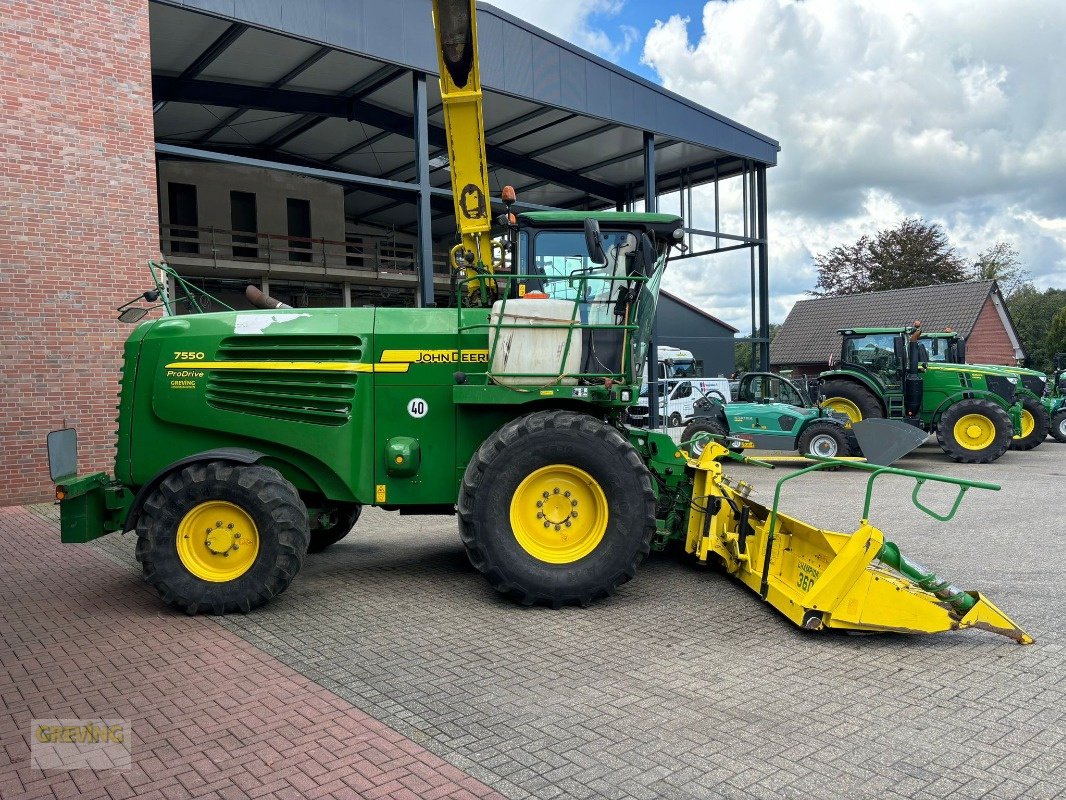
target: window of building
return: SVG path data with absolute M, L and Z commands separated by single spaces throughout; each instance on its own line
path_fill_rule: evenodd
M 232 236 L 232 255 L 236 258 L 258 258 L 259 253 L 257 245 L 258 237 L 256 195 L 250 192 L 236 191 L 230 191 L 231 228 L 234 232 Z
M 170 253 L 199 253 L 197 190 L 195 185 L 168 181 L 169 233 Z
M 310 201 L 303 199 L 287 198 L 287 213 L 289 244 L 289 261 L 308 262 L 312 261 L 310 240 L 312 235 L 310 209 Z M 305 249 L 309 252 L 300 252 Z

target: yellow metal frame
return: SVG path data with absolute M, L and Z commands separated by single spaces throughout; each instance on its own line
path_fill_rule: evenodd
M 495 269 L 490 231 L 492 215 L 479 67 L 476 10 L 475 0 L 433 0 L 433 16 L 440 76 L 440 84 L 455 215 L 462 242 L 451 251 L 452 269 L 461 264 L 468 279 L 477 274 L 475 267 L 491 273 Z M 471 292 L 478 288 L 475 281 L 469 284 Z M 466 255 L 473 255 L 473 264 L 466 260 Z

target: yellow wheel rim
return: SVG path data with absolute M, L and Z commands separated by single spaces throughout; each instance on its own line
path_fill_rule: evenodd
M 847 416 L 851 423 L 857 423 L 863 419 L 861 411 L 855 403 L 843 397 L 831 397 L 825 399 L 822 404 L 824 407 Z
M 966 449 L 976 451 L 983 450 L 992 444 L 996 437 L 996 430 L 992 420 L 982 414 L 967 414 L 960 418 L 954 425 L 953 432 L 955 440 Z
M 608 506 L 606 496 L 597 481 L 585 471 L 571 465 L 555 464 L 538 469 L 526 477 L 515 490 L 510 505 L 510 523 L 516 540 L 528 554 L 546 563 L 565 564 L 576 562 L 594 551 L 605 535 L 608 519 Z
M 176 548 L 181 562 L 196 578 L 212 582 L 225 582 L 234 580 L 244 574 L 256 560 L 259 547 L 258 531 L 252 518 L 240 506 L 224 501 L 207 501 L 196 506 L 186 513 L 178 527 Z
M 1021 435 L 1013 438 L 1019 438 L 1023 439 L 1027 437 L 1032 433 L 1036 426 L 1035 419 L 1030 411 L 1023 408 L 1021 416 Z

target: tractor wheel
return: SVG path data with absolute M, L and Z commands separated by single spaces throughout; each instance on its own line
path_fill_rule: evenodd
M 308 553 L 317 553 L 322 551 L 344 538 L 352 529 L 358 520 L 361 512 L 362 505 L 353 505 L 332 510 L 331 515 L 332 524 L 325 527 L 319 527 L 311 530 L 308 549 Z
M 294 488 L 277 470 L 259 465 L 235 465 L 218 461 L 192 464 L 167 476 L 146 501 L 137 526 L 137 558 L 141 563 L 146 581 L 157 589 L 164 602 L 189 614 L 205 611 L 216 614 L 238 611 L 246 612 L 265 603 L 285 590 L 301 567 L 309 538 L 307 509 Z
M 851 455 L 852 450 L 848 432 L 843 426 L 829 422 L 813 422 L 805 428 L 798 438 L 797 449 L 801 455 L 814 455 L 824 457 L 838 457 Z
M 1051 425 L 1051 421 L 1047 412 L 1042 403 L 1035 398 L 1026 395 L 1022 397 L 1021 433 L 1018 438 L 1013 438 L 1010 446 L 1011 450 L 1027 451 L 1035 448 L 1046 439 Z
M 1050 434 L 1058 442 L 1066 443 L 1066 407 L 1056 412 L 1051 419 L 1050 428 Z
M 587 604 L 612 592 L 631 578 L 648 552 L 655 527 L 655 500 L 650 473 L 634 448 L 616 429 L 585 414 L 561 410 L 536 412 L 509 422 L 483 442 L 465 470 L 458 502 L 459 531 L 472 565 L 486 576 L 494 588 L 526 604 L 544 603 L 556 608 L 566 604 Z
M 937 438 L 941 447 L 953 460 L 965 463 L 988 463 L 996 460 L 1009 448 L 1013 434 L 1013 427 L 1009 415 L 999 406 L 988 400 L 971 399 L 960 401 L 951 406 L 942 416 L 937 426 Z
M 861 385 L 845 380 L 830 380 L 821 388 L 822 406 L 836 412 L 845 414 L 852 424 L 868 418 L 884 418 L 884 412 L 878 399 L 873 393 Z
M 679 412 L 675 412 L 670 415 L 668 421 L 668 427 L 678 427 L 682 425 L 683 420 Z
M 681 437 L 681 444 L 689 443 L 686 447 L 693 458 L 698 458 L 702 453 L 708 439 L 707 435 L 720 436 L 727 436 L 727 431 L 720 421 L 712 418 L 702 418 L 692 421 L 684 430 Z

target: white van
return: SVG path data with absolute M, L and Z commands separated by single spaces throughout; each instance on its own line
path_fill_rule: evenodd
M 728 381 L 725 377 L 707 378 L 670 378 L 658 381 L 659 403 L 659 424 L 677 427 L 694 414 L 694 403 L 703 397 L 708 396 L 720 402 L 728 402 L 730 397 Z M 630 424 L 643 427 L 648 425 L 648 404 L 649 386 L 645 383 L 641 389 L 640 396 L 636 404 L 629 409 L 628 416 Z

